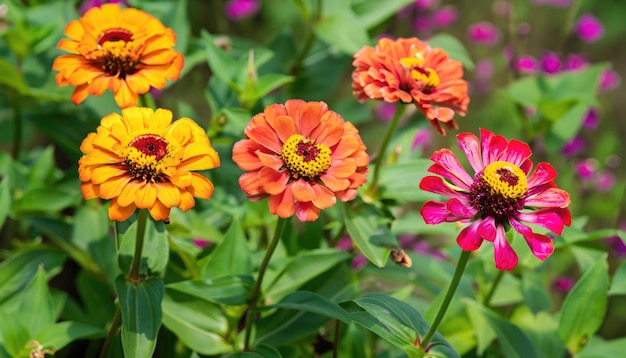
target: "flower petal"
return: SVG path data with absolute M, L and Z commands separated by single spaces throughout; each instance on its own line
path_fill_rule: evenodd
M 305 202 L 309 202 L 313 200 L 314 195 L 314 191 L 311 184 L 305 180 L 295 180 L 289 185 L 291 186 L 294 198 L 296 201 Z
M 497 225 L 496 230 L 496 237 L 494 241 L 494 256 L 496 264 L 496 268 L 509 271 L 516 267 L 518 262 L 518 258 L 515 252 L 510 245 L 506 238 L 504 227 L 501 225 Z
M 497 233 L 495 219 L 492 217 L 485 217 L 479 225 L 477 229 L 480 236 L 486 240 L 492 242 L 496 239 Z
M 296 215 L 300 221 L 305 222 L 312 222 L 318 219 L 320 213 L 320 209 L 311 202 L 297 202 L 295 205 L 295 211 Z
M 540 162 L 537 166 L 532 174 L 528 179 L 527 183 L 529 188 L 530 188 L 547 183 L 551 181 L 557 177 L 557 173 L 555 169 L 548 163 L 544 162 Z
M 467 194 L 458 191 L 451 188 L 449 184 L 439 177 L 435 176 L 426 176 L 420 181 L 419 186 L 420 189 L 426 191 L 445 196 L 457 198 L 466 203 L 468 202 Z
M 531 196 L 525 200 L 525 206 L 536 207 L 567 207 L 571 203 L 570 198 L 570 194 L 564 190 L 554 187 L 552 187 L 536 195 Z
M 518 213 L 517 218 L 518 220 L 535 224 L 552 231 L 560 235 L 564 227 L 564 223 L 560 214 L 556 211 L 561 208 L 546 208 L 527 213 Z
M 508 147 L 499 159 L 514 164 L 519 167 L 531 156 L 532 152 L 528 144 L 522 142 L 514 139 L 513 139 L 508 143 Z
M 551 239 L 545 235 L 539 234 L 534 233 L 528 226 L 524 225 L 513 219 L 510 219 L 509 221 L 512 227 L 517 231 L 522 234 L 526 241 L 529 247 L 535 256 L 541 260 L 544 260 L 552 254 L 554 250 L 554 245 Z
M 459 233 L 457 240 L 458 245 L 465 251 L 473 251 L 478 249 L 481 245 L 483 241 L 482 237 L 479 234 L 477 229 L 480 224 L 482 220 L 479 219 L 473 222 Z
M 292 191 L 291 186 L 286 186 L 285 190 L 278 194 L 270 196 L 268 203 L 269 209 L 271 214 L 276 215 L 282 218 L 288 218 L 294 214 L 295 207 L 295 203 Z
M 269 194 L 274 195 L 278 194 L 284 191 L 286 187 L 290 177 L 286 170 L 277 170 L 267 167 L 263 167 L 259 172 L 258 179 L 260 184 L 265 192 Z
M 465 154 L 470 164 L 475 172 L 477 173 L 484 169 L 485 166 L 482 161 L 480 150 L 480 145 L 477 137 L 472 133 L 466 132 L 468 133 L 462 133 L 457 135 L 458 142 L 458 146 Z
M 109 218 L 114 221 L 124 221 L 128 219 L 136 210 L 136 206 L 132 203 L 127 206 L 120 206 L 118 202 L 117 197 L 111 200 L 108 212 Z
M 469 175 L 461 165 L 456 156 L 453 152 L 446 148 L 437 151 L 432 155 L 430 159 L 442 168 L 438 168 L 436 165 L 432 165 L 428 170 L 433 173 L 441 175 L 453 181 L 454 184 L 468 190 L 473 182 L 473 178 Z M 443 169 L 448 174 L 443 175 L 439 169 Z
M 157 200 L 153 206 L 149 208 L 149 212 L 153 219 L 157 221 L 167 220 L 169 217 L 170 212 L 170 208 L 166 207 L 164 204 Z
M 462 201 L 457 198 L 451 198 L 446 204 L 446 208 L 451 214 L 456 216 L 460 218 L 466 218 L 468 219 L 474 217 L 478 212 L 476 209 L 468 205 L 467 200 L 464 204 Z
M 423 206 L 420 211 L 420 213 L 424 219 L 425 222 L 432 225 L 437 224 L 444 222 L 454 222 L 463 219 L 454 215 L 449 212 L 445 203 L 440 202 L 432 200 L 428 200 Z
M 327 105 L 323 102 L 306 102 L 300 107 L 300 111 L 299 116 L 294 118 L 297 130 L 304 138 L 308 138 L 313 130 L 320 124 L 321 118 L 324 112 L 328 111 Z
M 209 199 L 212 195 L 214 190 L 214 186 L 212 182 L 207 178 L 199 173 L 193 172 L 192 175 L 192 181 L 191 186 L 189 190 L 191 194 L 195 197 L 205 199 Z
M 156 185 L 152 183 L 146 183 L 138 189 L 135 198 L 135 205 L 139 208 L 150 208 L 155 205 L 157 198 L 157 194 Z
M 336 202 L 336 198 L 333 192 L 328 188 L 324 186 L 315 183 L 312 187 L 314 194 L 312 200 L 313 204 L 317 207 L 321 209 L 325 209 L 333 206 Z

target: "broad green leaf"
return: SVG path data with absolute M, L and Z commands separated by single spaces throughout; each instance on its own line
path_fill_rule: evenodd
M 288 295 L 279 302 L 265 307 L 266 309 L 279 308 L 303 311 L 315 313 L 343 321 L 344 323 L 348 324 L 350 323 L 350 319 L 345 312 L 339 305 L 316 293 L 307 291 L 297 291 Z
M 70 190 L 59 188 L 40 188 L 26 191 L 23 196 L 16 200 L 13 205 L 13 210 L 20 212 L 56 212 L 75 204 L 79 203 L 81 199 L 79 190 Z
M 105 210 L 103 210 L 105 206 L 98 207 L 92 206 L 79 206 L 74 214 L 71 237 L 73 242 L 83 248 L 87 248 L 90 244 L 98 241 L 106 237 L 110 240 L 109 235 L 110 224 Z
M 246 352 L 241 352 L 229 355 L 228 358 L 282 358 L 280 351 L 272 346 L 264 344 L 257 345 L 252 351 Z
M 208 279 L 181 281 L 167 285 L 168 289 L 177 291 L 192 296 L 212 302 L 230 305 L 241 305 L 246 304 L 250 298 L 254 281 L 252 277 L 248 275 L 237 275 L 235 276 L 224 276 L 214 279 Z
M 562 357 L 566 356 L 566 351 L 565 346 L 558 334 L 558 318 L 551 313 L 544 311 L 534 314 L 527 306 L 519 305 L 514 310 L 509 319 L 509 321 L 523 330 L 535 344 L 542 357 Z
M 610 340 L 605 340 L 597 336 L 594 336 L 590 338 L 589 342 L 581 352 L 574 355 L 574 358 L 613 358 L 623 356 L 626 349 L 626 338 L 621 338 Z
M 303 284 L 335 266 L 341 262 L 350 259 L 349 253 L 333 249 L 317 249 L 319 250 L 302 251 L 287 264 L 275 277 L 273 281 L 268 280 L 264 280 L 262 285 L 265 292 L 266 290 L 266 300 L 269 302 L 276 302 L 303 285 Z
M 11 192 L 11 181 L 10 174 L 8 170 L 2 170 L 2 173 L 7 173 L 0 176 L 0 227 L 3 227 L 11 207 L 13 199 L 13 196 Z
M 370 29 L 395 16 L 397 12 L 405 6 L 414 2 L 413 0 L 388 0 L 384 1 L 361 1 L 354 4 L 353 9 L 359 20 L 366 29 Z
M 212 355 L 231 352 L 233 348 L 226 338 L 229 329 L 228 320 L 224 313 L 219 306 L 208 301 L 168 289 L 163 302 L 163 322 L 164 326 L 177 336 L 183 344 L 201 354 Z
M 484 316 L 491 327 L 495 332 L 504 357 L 523 358 L 529 358 L 540 357 L 539 353 L 535 345 L 521 329 L 483 307 L 481 304 L 468 298 L 464 298 L 468 309 L 475 310 Z
M 35 338 L 45 349 L 58 350 L 79 339 L 91 338 L 90 339 L 105 337 L 106 331 L 102 328 L 83 323 L 66 321 L 47 326 L 37 334 Z
M 218 244 L 208 260 L 206 265 L 203 269 L 203 277 L 210 278 L 216 278 L 235 275 L 248 275 L 252 274 L 252 266 L 250 252 L 244 231 L 242 229 L 239 220 L 234 219 L 232 222 L 221 243 Z
M 351 8 L 351 0 L 337 0 L 325 3 L 322 9 L 323 12 L 321 21 L 316 23 L 314 29 L 317 36 L 338 50 L 351 55 L 358 51 L 363 45 L 368 45 L 370 41 L 365 24 L 360 21 Z
M 389 237 L 390 240 L 395 240 L 395 238 L 382 218 L 384 216 L 373 205 L 363 204 L 360 208 L 354 209 L 352 207 L 346 208 L 344 204 L 340 204 L 345 209 L 345 224 L 348 232 L 354 243 L 368 260 L 379 267 L 384 267 L 390 252 L 390 248 L 381 247 L 374 244 L 373 239 L 378 236 Z
M 45 269 L 41 266 L 30 282 L 21 293 L 21 298 L 19 302 L 18 310 L 15 314 L 14 318 L 19 320 L 29 333 L 31 337 L 37 335 L 44 328 L 54 323 L 58 317 L 56 317 L 53 299 L 48 288 L 47 277 Z
M 245 128 L 251 119 L 252 117 L 251 113 L 247 110 L 242 108 L 224 108 L 222 112 L 224 116 L 223 124 L 221 124 L 221 130 L 231 135 L 238 137 L 242 136 Z
M 26 94 L 28 91 L 28 86 L 19 72 L 16 67 L 7 61 L 4 57 L 0 57 L 0 84 L 5 85 L 15 90 L 21 94 Z
M 491 346 L 497 337 L 497 334 L 483 313 L 474 306 L 467 304 L 466 306 L 466 310 L 471 323 L 474 328 L 473 332 L 476 338 L 477 345 L 476 349 L 479 356 L 483 356 L 485 350 Z
M 234 83 L 235 76 L 242 71 L 245 73 L 245 66 L 241 69 L 238 62 L 215 44 L 215 38 L 209 32 L 202 30 L 201 37 L 205 46 L 208 63 L 214 75 L 225 83 L 229 84 L 232 88 L 236 88 L 240 91 L 242 90 Z
M 611 283 L 610 289 L 608 293 L 610 295 L 626 295 L 626 262 L 622 262 L 622 263 L 615 272 L 612 278 Z
M 461 42 L 456 38 L 448 34 L 444 33 L 439 33 L 428 40 L 429 45 L 434 48 L 441 48 L 447 52 L 450 58 L 460 61 L 463 65 L 466 70 L 474 70 L 474 64 L 470 56 L 462 42 Z
M 246 88 L 240 99 L 243 104 L 247 104 L 248 108 L 255 104 L 259 99 L 265 96 L 272 91 L 286 84 L 293 82 L 295 77 L 281 74 L 268 74 L 260 76 L 257 80 L 250 83 L 250 89 Z
M 54 173 L 56 168 L 56 163 L 54 157 L 54 147 L 50 146 L 40 152 L 37 158 L 30 167 L 28 172 L 27 179 L 28 187 L 31 189 L 43 187 L 52 182 Z
M 113 316 L 116 310 L 116 304 L 111 298 L 115 294 L 114 290 L 108 283 L 98 279 L 84 271 L 80 271 L 76 280 L 76 288 L 80 295 L 83 305 L 80 319 L 80 322 L 96 325 L 104 328 Z M 71 320 L 77 320 L 76 317 Z
M 608 65 L 600 63 L 588 67 L 582 70 L 576 71 L 565 71 L 553 76 L 548 79 L 550 86 L 550 99 L 554 101 L 559 101 L 572 99 L 576 99 L 589 106 L 598 105 L 596 97 L 600 74 Z
M 430 160 L 424 159 L 411 160 L 412 161 L 382 166 L 380 173 L 380 197 L 384 199 L 392 199 L 401 202 L 421 202 L 432 198 L 432 194 L 428 193 L 419 189 L 419 184 L 423 177 L 427 175 L 433 175 L 426 171 L 432 163 Z
M 121 336 L 124 353 L 127 357 L 150 357 L 155 350 L 157 339 L 157 334 L 161 325 L 162 317 L 162 304 L 164 293 L 164 285 L 163 280 L 156 278 L 149 278 L 135 285 L 126 281 L 125 276 L 121 275 L 116 279 L 115 284 L 121 310 L 122 323 Z
M 144 246 L 142 251 L 144 256 L 147 257 L 147 264 L 151 273 L 163 274 L 169 260 L 169 247 L 166 230 L 163 221 L 155 221 L 148 218 L 145 235 Z
M 549 311 L 551 307 L 551 299 L 545 288 L 542 284 L 541 274 L 530 270 L 525 270 L 522 275 L 522 293 L 524 297 L 524 302 L 534 314 L 536 314 L 541 311 Z
M 38 271 L 40 266 L 50 275 L 59 271 L 67 256 L 66 254 L 59 250 L 44 246 L 39 246 L 25 249 L 15 252 L 0 264 L 0 282 L 2 282 L 2 288 L 0 291 L 0 304 L 16 293 L 24 289 Z
M 590 338 L 602 324 L 607 309 L 609 284 L 607 255 L 605 252 L 598 261 L 586 271 L 581 278 L 567 296 L 562 306 L 559 323 L 559 334 L 567 346 L 568 350 L 572 353 L 577 353 L 581 351 Z
M 506 91 L 513 101 L 523 105 L 524 107 L 535 108 L 543 94 L 536 77 L 524 77 L 513 82 L 507 87 Z

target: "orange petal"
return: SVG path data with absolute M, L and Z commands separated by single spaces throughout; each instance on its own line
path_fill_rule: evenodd
M 320 176 L 321 181 L 330 189 L 333 191 L 337 191 L 347 189 L 350 184 L 350 180 L 349 180 L 345 178 L 339 178 L 334 175 L 327 173 L 325 173 Z
M 119 177 L 109 179 L 100 185 L 100 190 L 101 198 L 106 199 L 111 199 L 115 197 L 119 196 L 124 187 L 132 178 L 128 175 L 124 175 Z
M 93 169 L 92 174 L 91 180 L 96 184 L 100 184 L 112 178 L 121 176 L 127 174 L 127 172 L 122 166 L 114 165 L 101 165 Z
M 318 184 L 312 186 L 314 193 L 312 202 L 316 206 L 321 209 L 325 209 L 333 206 L 336 202 L 336 198 L 333 192 L 328 188 Z
M 240 140 L 234 144 L 232 154 L 232 158 L 239 168 L 245 171 L 248 171 L 260 169 L 263 165 L 260 160 L 260 159 L 256 152 L 263 147 L 251 140 Z
M 131 181 L 125 185 L 120 194 L 116 199 L 120 206 L 128 206 L 132 204 L 134 207 L 135 199 L 138 195 L 138 191 L 144 184 L 136 181 Z
M 264 166 L 272 168 L 276 170 L 278 170 L 284 165 L 284 161 L 277 155 L 273 153 L 269 154 L 265 153 L 261 151 L 257 151 L 256 154 L 258 155 L 258 159 L 262 164 Z
M 357 169 L 355 161 L 349 158 L 339 160 L 333 160 L 330 167 L 327 169 L 327 173 L 331 174 L 337 177 L 342 178 L 348 177 L 354 173 Z
M 297 133 L 295 123 L 293 118 L 286 116 L 279 116 L 275 118 L 273 125 L 276 132 L 279 138 L 283 143 L 292 135 Z
M 179 206 L 178 206 L 181 210 L 185 211 L 189 210 L 194 207 L 195 203 L 195 201 L 193 195 L 188 191 L 181 191 L 180 196 L 181 196 L 181 200 Z
M 157 195 L 158 201 L 162 203 L 165 207 L 170 208 L 174 207 L 179 205 L 181 201 L 181 197 L 179 188 L 170 183 L 160 183 L 157 187 Z
M 272 195 L 281 193 L 285 188 L 289 180 L 289 173 L 285 170 L 280 171 L 267 167 L 263 167 L 259 172 L 258 179 L 260 184 L 265 192 Z
M 167 220 L 169 217 L 170 212 L 170 208 L 167 207 L 159 201 L 156 201 L 154 205 L 149 208 L 150 215 L 151 215 L 154 220 L 158 221 Z
M 273 104 L 266 107 L 265 106 L 264 113 L 265 117 L 268 122 L 269 123 L 273 124 L 275 119 L 280 116 L 284 116 L 287 115 L 287 110 L 285 106 L 286 105 L 278 104 Z
M 94 184 L 90 182 L 85 182 L 87 183 L 82 183 L 80 187 L 82 194 L 85 199 L 92 199 L 98 197 L 99 197 L 99 185 Z
M 259 195 L 263 193 L 262 188 L 260 184 L 259 177 L 259 171 L 250 171 L 252 172 L 247 172 L 241 175 L 238 181 L 242 191 L 248 195 Z
M 131 107 L 136 105 L 138 101 L 138 93 L 129 88 L 128 84 L 124 81 L 121 81 L 121 85 L 120 85 L 119 89 L 115 90 L 114 97 L 117 104 L 122 108 L 126 108 Z
M 83 85 L 77 86 L 74 91 L 71 98 L 72 102 L 76 105 L 78 105 L 85 100 L 89 93 L 89 85 L 85 84 Z
M 312 222 L 318 219 L 320 213 L 320 209 L 311 202 L 297 202 L 295 206 L 295 211 L 296 215 L 300 221 L 305 222 Z
M 252 140 L 276 153 L 280 153 L 282 149 L 282 145 L 280 141 L 276 132 L 267 124 L 263 124 L 247 128 L 246 135 Z
M 120 206 L 117 199 L 115 197 L 110 203 L 108 212 L 110 220 L 119 221 L 125 221 L 136 211 L 136 207 L 133 203 L 127 206 Z
M 277 195 L 271 195 L 268 201 L 269 208 L 270 214 L 277 215 L 282 218 L 287 218 L 293 215 L 295 206 L 295 204 L 291 188 L 291 186 L 287 186 L 283 192 Z
M 152 208 L 157 200 L 157 193 L 156 184 L 152 183 L 147 183 L 138 189 L 135 199 L 135 203 L 138 208 Z
M 291 186 L 294 198 L 296 201 L 305 202 L 309 202 L 313 200 L 314 194 L 314 190 L 311 184 L 304 180 L 295 180 L 289 185 Z M 313 184 L 314 186 L 318 184 Z
M 192 173 L 192 181 L 190 191 L 194 196 L 199 198 L 208 199 L 213 195 L 214 187 L 211 181 L 202 175 L 197 173 Z
M 332 157 L 335 159 L 342 159 L 347 157 L 354 153 L 358 149 L 360 145 L 359 141 L 355 135 L 351 135 L 349 136 L 344 136 L 339 143 L 332 153 Z
M 300 114 L 298 117 L 294 117 L 297 130 L 303 137 L 307 138 L 310 134 L 320 123 L 322 115 L 328 110 L 327 105 L 323 102 L 305 102 L 300 109 Z
M 337 144 L 342 137 L 344 132 L 344 123 L 340 116 L 332 111 L 328 111 L 321 117 L 321 123 L 318 127 L 314 129 L 309 137 L 319 143 L 323 144 L 329 147 L 332 147 Z

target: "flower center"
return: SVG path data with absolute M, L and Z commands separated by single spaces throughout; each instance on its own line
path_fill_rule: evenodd
M 138 53 L 141 48 L 132 39 L 133 34 L 129 31 L 124 29 L 108 29 L 98 39 L 98 50 L 93 53 L 98 58 L 98 62 L 104 72 L 110 75 L 125 79 L 126 75 L 132 74 L 136 72 L 136 68 L 139 62 L 139 57 Z
M 508 217 L 512 215 L 517 211 L 523 209 L 524 199 L 527 189 L 527 178 L 524 172 L 517 166 L 511 163 L 503 161 L 497 161 L 491 163 L 480 172 L 476 176 L 469 193 L 471 205 L 486 216 L 504 217 Z
M 422 91 L 425 93 L 429 93 L 440 84 L 440 79 L 438 75 L 435 70 L 431 68 L 427 68 L 423 67 L 424 61 L 422 54 L 416 54 L 416 57 L 409 57 L 401 58 L 400 62 L 406 69 L 410 71 L 412 78 L 417 82 L 422 84 Z
M 319 176 L 329 168 L 331 163 L 330 150 L 326 145 L 321 144 L 309 139 L 305 139 L 299 134 L 295 134 L 290 136 L 283 145 L 281 153 L 281 157 L 285 163 L 284 167 L 288 170 L 292 179 L 297 179 L 302 178 L 306 180 L 312 180 Z
M 168 142 L 163 138 L 159 136 L 151 134 L 145 134 L 135 138 L 123 149 L 122 153 L 123 161 L 134 180 L 138 181 L 158 183 L 163 182 L 168 180 L 164 172 L 166 168 L 165 164 L 160 161 L 168 155 Z

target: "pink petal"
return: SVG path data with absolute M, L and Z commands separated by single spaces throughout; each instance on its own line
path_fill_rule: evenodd
M 445 196 L 459 198 L 464 202 L 468 202 L 467 194 L 462 193 L 451 188 L 441 177 L 433 176 L 426 176 L 420 181 L 419 186 L 420 189 L 426 191 Z
M 444 169 L 463 183 L 462 188 L 467 189 L 472 185 L 473 179 L 465 170 L 461 165 L 458 160 L 456 156 L 453 152 L 446 148 L 434 152 L 430 159 L 437 164 L 438 164 Z M 436 165 L 432 165 L 429 169 L 429 171 L 433 172 L 431 169 Z M 447 175 L 445 177 L 450 179 Z
M 478 232 L 481 237 L 486 240 L 492 242 L 496 239 L 497 234 L 496 229 L 495 219 L 492 217 L 488 217 L 484 219 L 479 225 L 477 229 Z
M 497 231 L 496 237 L 494 241 L 494 256 L 496 264 L 496 268 L 509 271 L 516 267 L 518 262 L 518 258 L 516 254 L 510 245 L 506 238 L 506 234 L 502 225 L 497 225 L 496 231 Z
M 497 161 L 501 153 L 506 149 L 508 142 L 504 137 L 495 135 L 491 131 L 481 128 L 480 131 L 481 137 L 483 162 L 485 166 L 492 162 Z
M 457 221 L 462 219 L 462 218 L 451 215 L 447 209 L 446 204 L 444 203 L 432 200 L 430 200 L 425 203 L 419 213 L 423 216 L 425 222 L 432 225 L 437 224 L 444 222 L 452 222 Z
M 546 208 L 528 213 L 519 213 L 516 218 L 521 221 L 535 224 L 552 231 L 560 235 L 562 232 L 564 225 L 563 219 L 561 217 L 555 210 L 557 210 L 553 208 Z
M 554 187 L 552 187 L 539 194 L 530 197 L 525 200 L 525 206 L 538 207 L 567 207 L 571 202 L 569 193 L 561 189 Z
M 500 160 L 506 161 L 510 163 L 514 164 L 519 167 L 526 160 L 531 156 L 532 152 L 528 144 L 522 142 L 514 139 L 509 142 L 507 149 L 503 154 Z
M 464 203 L 460 200 L 456 198 L 452 198 L 447 202 L 446 206 L 449 212 L 454 215 L 461 218 L 471 218 L 475 216 L 478 212 L 476 209 L 468 205 L 468 203 Z
M 520 223 L 513 219 L 510 219 L 509 221 L 513 228 L 517 231 L 522 234 L 526 241 L 529 247 L 535 256 L 541 260 L 543 260 L 550 256 L 554 250 L 554 246 L 552 240 L 548 237 L 544 235 L 533 233 L 532 229 Z
M 557 173 L 555 169 L 548 163 L 544 162 L 540 162 L 537 166 L 532 174 L 528 179 L 528 187 L 530 188 L 539 185 L 544 184 L 551 181 L 557 177 Z
M 482 220 L 478 220 L 473 222 L 459 233 L 457 240 L 458 245 L 465 251 L 473 251 L 478 249 L 481 245 L 483 241 L 477 230 Z
M 476 173 L 477 173 L 484 169 L 485 166 L 482 161 L 479 144 L 478 138 L 472 133 L 462 133 L 457 135 L 458 142 L 457 144 L 460 149 L 464 152 L 470 164 Z
M 518 167 L 528 176 L 533 166 L 533 164 L 532 160 L 528 159 L 527 159 Z
M 305 222 L 313 222 L 319 217 L 320 209 L 311 202 L 297 202 L 295 205 L 295 211 L 296 215 L 300 221 Z

